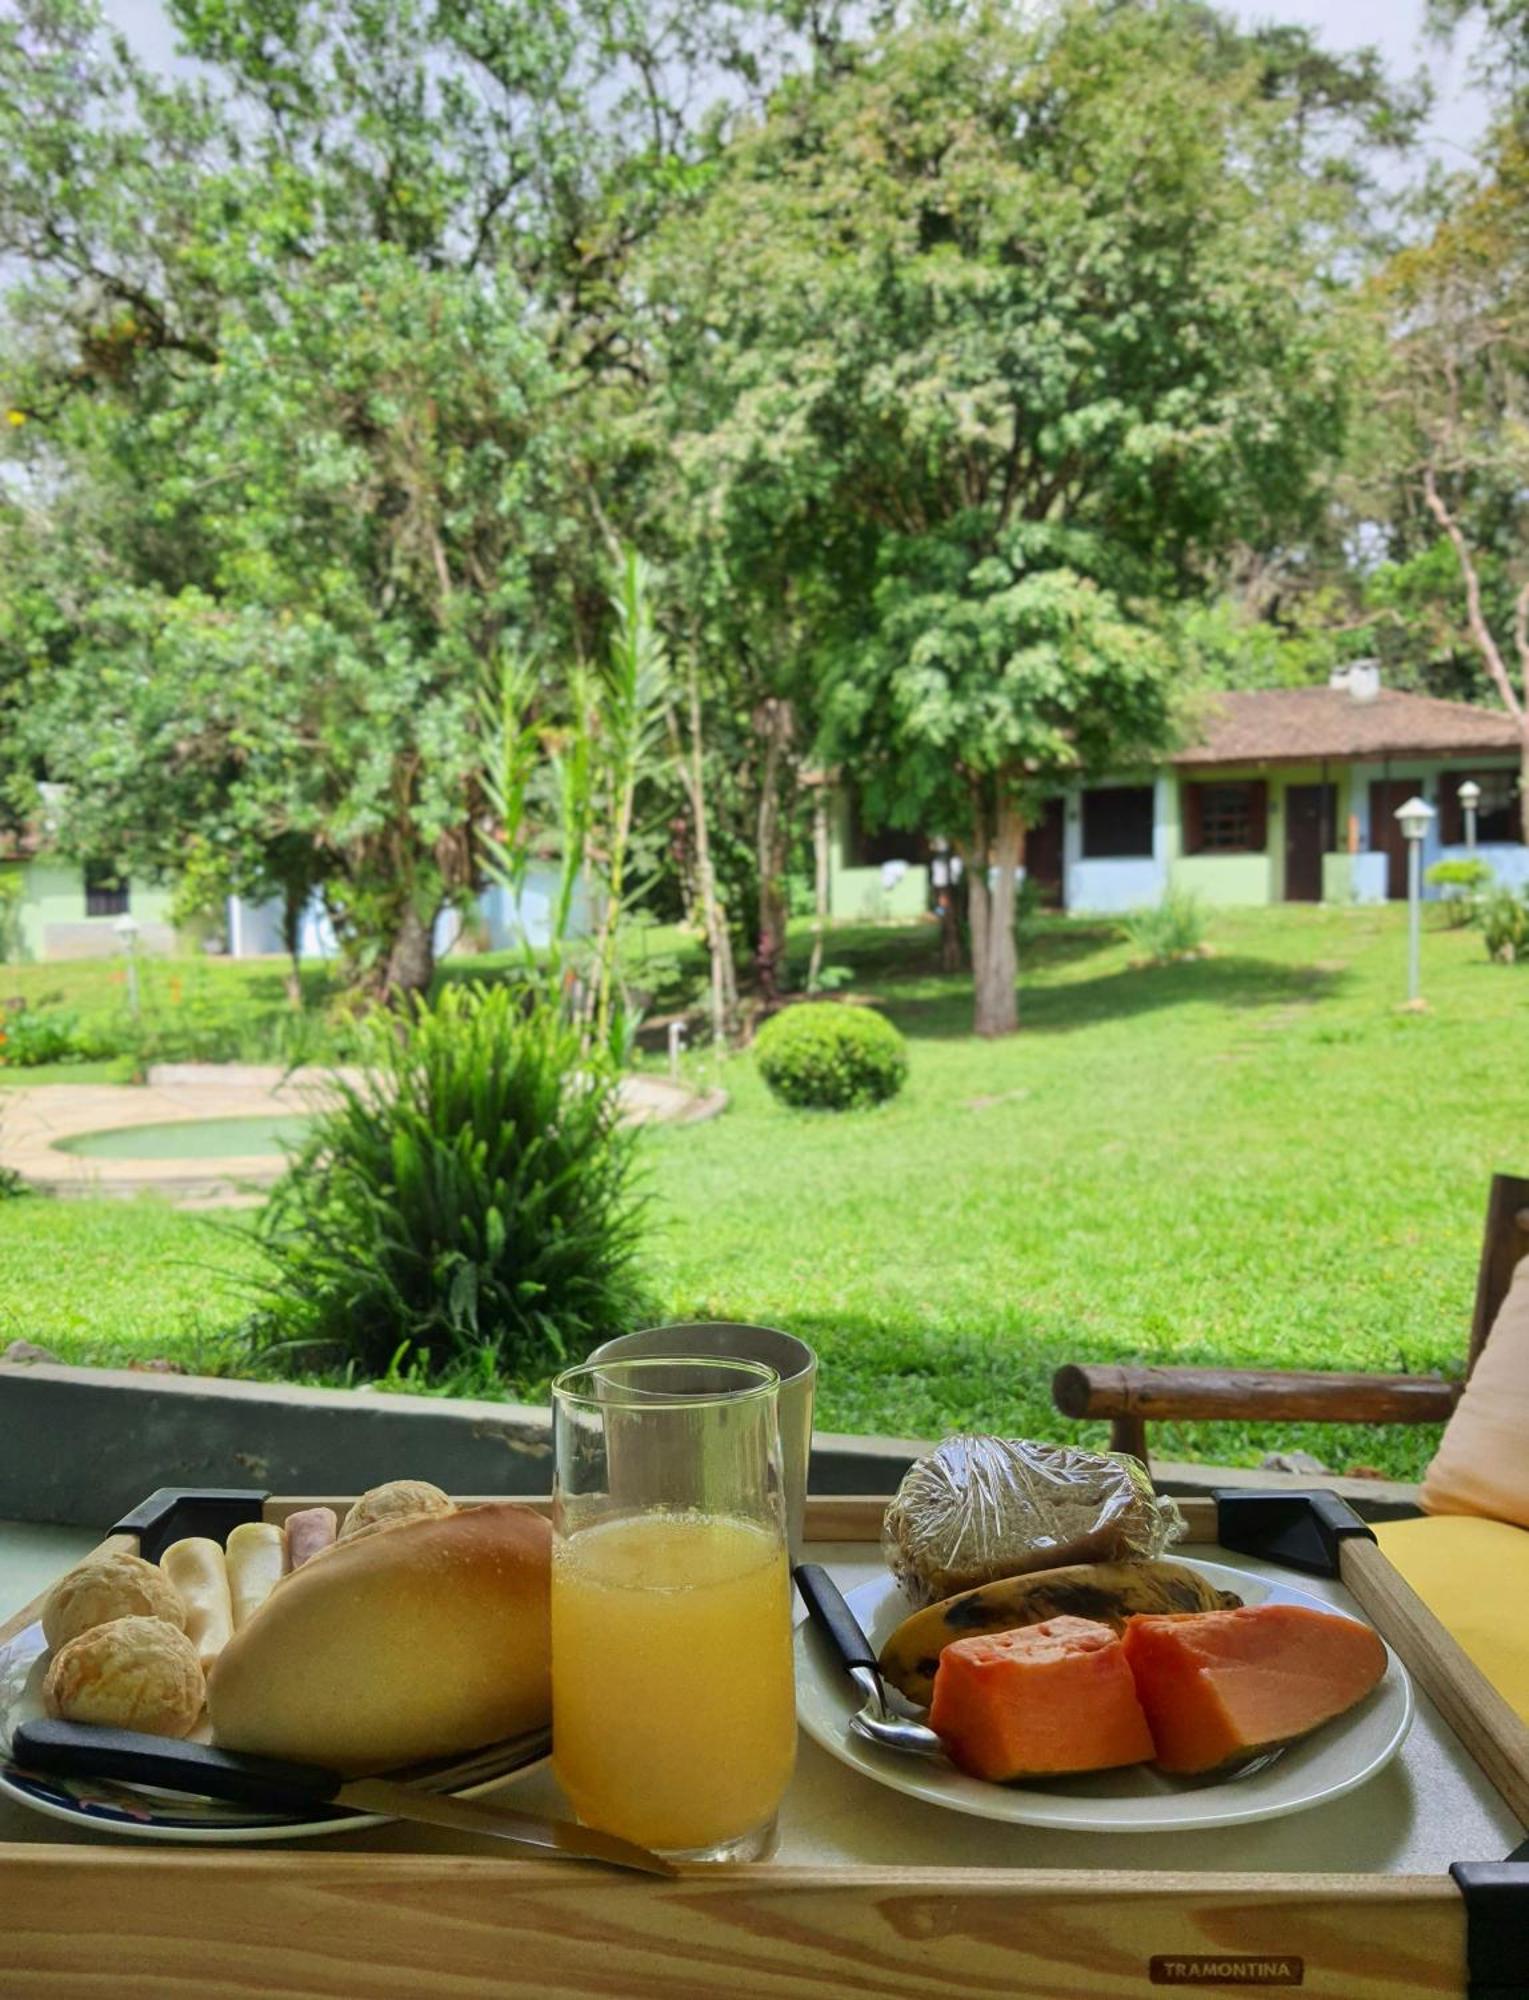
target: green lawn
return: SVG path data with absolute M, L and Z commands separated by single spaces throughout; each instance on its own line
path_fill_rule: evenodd
M 911 1082 L 893 1106 L 840 1118 L 789 1113 L 769 1101 L 745 1056 L 724 1066 L 733 1105 L 719 1121 L 646 1139 L 656 1205 L 650 1268 L 666 1314 L 764 1319 L 803 1333 L 823 1355 L 820 1419 L 826 1428 L 931 1435 L 960 1425 L 1064 1435 L 1046 1393 L 1051 1370 L 1064 1358 L 1457 1371 L 1463 1356 L 1488 1173 L 1529 1163 L 1529 969 L 1489 965 L 1476 934 L 1430 929 L 1423 943 L 1428 1015 L 1399 1014 L 1406 946 L 1402 911 L 1298 909 L 1217 914 L 1210 925 L 1216 956 L 1168 969 L 1135 969 L 1109 925 L 1051 924 L 1026 946 L 1020 1036 L 994 1045 L 970 1040 L 966 989 L 935 974 L 928 930 L 840 932 L 830 952 L 882 1001 L 912 1039 Z M 196 1366 L 230 1365 L 216 1334 L 241 1309 L 236 1277 L 251 1267 L 240 1227 L 151 1205 L 0 1204 L 0 1309 L 5 1327 L 80 1360 L 158 1354 Z M 1432 1450 L 1432 1432 L 1202 1426 L 1156 1432 L 1160 1452 L 1247 1461 L 1276 1446 L 1303 1446 L 1339 1470 L 1356 1462 L 1415 1476 Z

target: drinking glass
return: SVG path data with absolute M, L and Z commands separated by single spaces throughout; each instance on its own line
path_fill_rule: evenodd
M 805 1537 L 805 1506 L 810 1462 L 817 1356 L 803 1340 L 778 1329 L 741 1322 L 688 1322 L 644 1329 L 618 1336 L 591 1352 L 590 1363 L 650 1356 L 739 1359 L 774 1367 L 780 1379 L 777 1400 L 788 1545 L 793 1563 L 802 1559 Z
M 554 1767 L 560 1784 L 580 1820 L 679 1859 L 754 1860 L 770 1850 L 779 1805 L 793 1769 L 796 1733 L 788 1568 L 774 1369 L 742 1360 L 657 1357 L 592 1363 L 563 1372 L 553 1384 L 555 1444 L 552 1646 Z

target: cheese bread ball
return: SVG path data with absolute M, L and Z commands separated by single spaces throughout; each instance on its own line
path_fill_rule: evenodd
M 408 1518 L 448 1514 L 455 1511 L 453 1502 L 441 1489 L 427 1482 L 414 1480 L 396 1480 L 374 1488 L 361 1496 L 349 1510 L 338 1538 L 345 1541 Z
M 42 1625 L 49 1647 L 55 1650 L 94 1627 L 116 1619 L 138 1617 L 161 1620 L 183 1630 L 187 1619 L 184 1604 L 175 1586 L 158 1566 L 125 1551 L 89 1558 L 61 1578 L 50 1593 L 43 1608 Z
M 196 1648 L 179 1627 L 154 1617 L 132 1616 L 108 1621 L 71 1640 L 54 1655 L 43 1684 L 43 1699 L 49 1715 L 65 1720 L 182 1738 L 195 1728 L 205 1702 L 205 1680 Z

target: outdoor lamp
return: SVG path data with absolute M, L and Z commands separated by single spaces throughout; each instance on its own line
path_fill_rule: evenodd
M 1405 838 L 1410 842 L 1417 843 L 1423 840 L 1435 815 L 1434 809 L 1419 795 L 1415 795 L 1396 810 L 1395 816 L 1400 823 Z
M 1418 1003 L 1420 995 L 1420 942 L 1421 848 L 1429 827 L 1435 816 L 1434 809 L 1419 795 L 1415 795 L 1396 810 L 1395 816 L 1408 844 L 1409 955 L 1408 964 L 1408 1001 L 1412 1006 Z
M 127 958 L 127 977 L 129 1008 L 136 1022 L 140 1012 L 140 1000 L 136 954 L 136 946 L 140 929 L 137 919 L 129 912 L 125 912 L 114 921 L 113 930 L 122 943 Z
M 1458 787 L 1458 797 L 1464 814 L 1466 847 L 1473 850 L 1476 846 L 1477 828 L 1477 811 L 1481 797 L 1481 786 L 1474 779 L 1467 779 Z

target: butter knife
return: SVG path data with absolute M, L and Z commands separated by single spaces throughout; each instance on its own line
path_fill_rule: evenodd
M 12 1738 L 13 1761 L 32 1772 L 62 1776 L 104 1778 L 224 1800 L 275 1813 L 303 1813 L 327 1805 L 501 1839 L 523 1850 L 593 1861 L 670 1878 L 679 1872 L 670 1862 L 640 1846 L 583 1825 L 432 1793 L 382 1777 L 349 1778 L 321 1767 L 222 1751 L 208 1746 L 123 1730 L 42 1719 L 20 1724 Z

